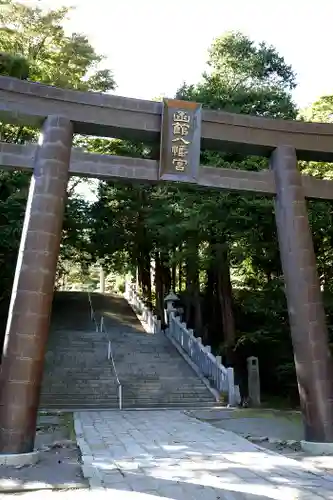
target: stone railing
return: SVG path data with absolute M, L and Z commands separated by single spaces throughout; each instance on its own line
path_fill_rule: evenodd
M 142 300 L 137 293 L 135 285 L 131 283 L 126 281 L 125 286 L 125 291 L 124 296 L 135 312 L 140 315 L 141 319 L 144 323 L 146 327 L 148 332 L 153 333 L 158 333 L 161 329 L 161 323 L 149 308 L 144 304 Z
M 222 364 L 220 356 L 214 356 L 211 352 L 210 346 L 204 346 L 201 341 L 201 337 L 195 337 L 193 330 L 187 328 L 185 323 L 181 322 L 174 312 L 168 313 L 168 320 L 169 326 L 166 334 L 173 339 L 189 357 L 199 369 L 199 370 L 210 382 L 213 387 L 222 395 L 226 395 L 229 405 L 235 406 L 237 397 L 236 395 L 237 391 L 234 381 L 234 369 L 231 367 L 227 368 Z
M 233 406 L 238 403 L 239 395 L 239 390 L 234 381 L 234 369 L 231 367 L 227 368 L 222 364 L 220 356 L 214 356 L 211 352 L 211 348 L 202 344 L 201 339 L 194 336 L 193 330 L 187 328 L 185 323 L 181 322 L 174 312 L 169 312 L 165 311 L 165 318 L 168 324 L 168 327 L 165 333 L 175 344 L 180 352 L 186 355 L 189 360 L 197 367 L 199 373 L 209 380 L 211 386 L 218 392 L 220 396 L 225 396 L 229 405 Z M 161 323 L 148 307 L 144 305 L 136 290 L 135 285 L 126 281 L 124 296 L 135 311 L 141 315 L 141 319 L 147 324 L 150 332 L 154 333 L 160 331 L 161 327 Z

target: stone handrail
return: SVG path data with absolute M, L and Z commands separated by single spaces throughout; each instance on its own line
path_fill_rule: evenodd
M 234 382 L 234 370 L 232 367 L 226 368 L 221 362 L 221 357 L 215 357 L 211 352 L 211 348 L 202 344 L 201 339 L 194 336 L 193 330 L 187 329 L 186 324 L 181 322 L 179 318 L 175 316 L 174 312 L 168 313 L 165 310 L 166 320 L 168 323 L 168 328 L 165 332 L 168 337 L 187 355 L 190 360 L 198 369 L 199 373 L 209 380 L 212 387 L 221 395 L 226 395 L 229 405 L 234 406 L 237 402 L 237 388 Z M 148 331 L 152 333 L 160 332 L 161 328 L 161 323 L 148 307 L 144 304 L 137 292 L 135 285 L 126 281 L 124 295 L 126 299 L 135 311 L 140 314 L 142 319 L 148 326 Z
M 226 368 L 221 362 L 221 357 L 215 357 L 211 352 L 210 346 L 204 346 L 201 341 L 201 337 L 195 338 L 193 330 L 187 329 L 186 324 L 181 322 L 179 318 L 175 316 L 174 312 L 170 312 L 168 316 L 169 327 L 167 335 L 174 339 L 178 345 L 182 348 L 199 369 L 202 374 L 207 378 L 215 389 L 221 394 L 226 394 L 228 399 L 228 404 L 233 406 L 236 402 L 236 391 L 234 381 L 234 371 L 232 367 Z
M 124 295 L 129 304 L 131 305 L 135 312 L 139 314 L 142 320 L 145 324 L 149 333 L 156 333 L 160 332 L 161 328 L 161 323 L 153 313 L 144 303 L 137 293 L 136 289 L 134 285 L 126 281 L 125 287 L 125 291 Z

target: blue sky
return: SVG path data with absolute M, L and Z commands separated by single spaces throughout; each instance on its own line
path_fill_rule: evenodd
M 323 94 L 333 94 L 332 34 L 333 4 L 331 0 L 193 0 L 40 0 L 41 4 L 54 7 L 65 5 L 77 6 L 66 26 L 68 30 L 85 32 L 96 49 L 107 57 L 105 65 L 113 69 L 118 86 L 116 94 L 149 99 L 159 96 L 173 97 L 176 90 L 182 82 L 196 83 L 204 69 L 207 58 L 207 50 L 214 38 L 229 30 L 239 30 L 258 41 L 264 40 L 275 46 L 297 73 L 298 88 L 294 95 L 296 101 L 302 108 Z M 26 3 L 36 3 L 35 0 L 20 0 Z

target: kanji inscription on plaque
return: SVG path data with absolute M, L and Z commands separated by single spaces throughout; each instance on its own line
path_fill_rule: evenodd
M 201 104 L 186 101 L 176 100 L 164 99 L 163 104 L 160 163 L 159 176 L 161 180 L 175 180 L 196 182 L 197 180 L 200 162 L 201 116 Z

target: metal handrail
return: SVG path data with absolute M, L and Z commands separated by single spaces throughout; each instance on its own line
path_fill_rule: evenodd
M 113 355 L 112 348 L 112 344 L 110 339 L 108 342 L 107 360 L 111 360 L 113 369 L 118 388 L 119 409 L 122 410 L 122 385 L 120 382 L 117 372 Z M 104 317 L 102 314 L 101 320 L 100 327 L 99 331 L 108 334 L 106 327 L 105 326 Z
M 94 323 L 95 327 L 96 334 L 99 330 L 98 325 L 96 318 L 96 317 L 92 303 L 91 293 L 90 293 L 88 289 L 88 297 L 90 308 L 90 318 L 93 323 Z

